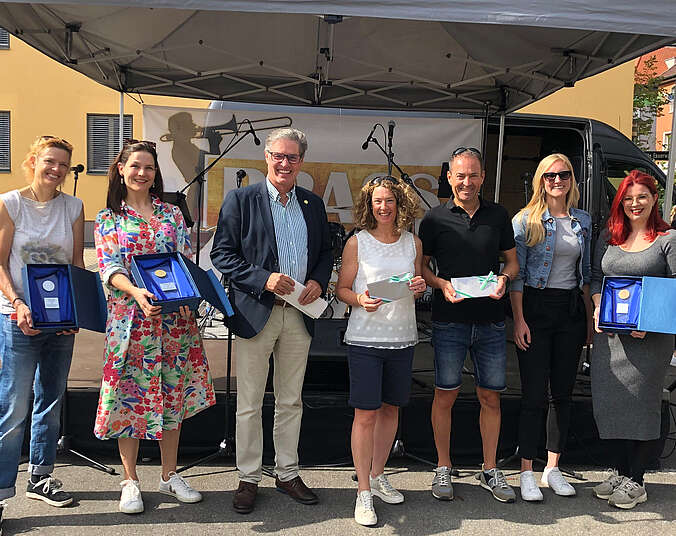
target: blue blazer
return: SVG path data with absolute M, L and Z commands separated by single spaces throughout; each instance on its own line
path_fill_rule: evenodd
M 271 273 L 280 271 L 279 261 L 269 197 L 265 181 L 242 188 L 231 190 L 227 195 L 222 205 L 211 254 L 212 263 L 231 283 L 230 299 L 235 315 L 229 319 L 229 327 L 237 337 L 251 338 L 261 331 L 268 321 L 276 297 L 264 287 Z M 323 200 L 314 193 L 296 186 L 296 194 L 306 222 L 308 237 L 307 245 L 308 249 L 307 278 L 317 281 L 325 294 L 333 265 L 333 257 L 328 222 Z M 314 335 L 314 320 L 304 315 L 305 324 L 310 335 Z

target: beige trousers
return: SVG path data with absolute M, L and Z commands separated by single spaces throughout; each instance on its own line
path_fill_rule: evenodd
M 263 434 L 262 427 L 262 407 L 269 367 L 269 357 L 272 352 L 274 358 L 274 375 L 273 382 L 275 401 L 273 436 L 275 451 L 275 471 L 280 480 L 287 481 L 298 476 L 298 444 L 302 415 L 302 405 L 301 394 L 311 339 L 303 321 L 302 314 L 293 307 L 275 305 L 263 330 L 251 339 L 235 338 L 237 381 L 236 446 L 236 461 L 240 479 L 252 483 L 260 482 L 262 475 Z

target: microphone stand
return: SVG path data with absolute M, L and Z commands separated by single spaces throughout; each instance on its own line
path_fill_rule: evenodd
M 93 468 L 111 475 L 118 475 L 114 468 L 105 465 L 91 458 L 86 455 L 71 448 L 70 436 L 67 430 L 67 416 L 68 412 L 67 408 L 68 400 L 68 393 L 67 387 L 64 391 L 62 400 L 60 420 L 61 420 L 60 432 L 61 434 L 57 442 L 57 452 L 61 453 L 65 452 L 78 457 L 88 463 Z
M 79 174 L 80 172 L 78 168 L 80 166 L 75 166 L 72 170 L 74 174 L 74 183 L 73 196 L 76 197 L 77 183 L 79 178 Z
M 176 470 L 176 472 L 180 473 L 199 465 L 210 462 L 212 460 L 221 457 L 231 457 L 234 453 L 234 446 L 235 442 L 232 430 L 230 413 L 231 393 L 232 348 L 233 336 L 230 327 L 227 327 L 227 317 L 224 317 L 224 324 L 227 328 L 226 380 L 225 402 L 224 406 L 225 416 L 224 420 L 225 428 L 225 436 L 219 444 L 218 449 L 214 452 Z M 241 186 L 243 180 L 246 175 L 246 171 L 239 169 L 236 174 L 236 183 L 238 190 Z M 224 277 L 223 276 L 221 281 L 226 287 Z M 228 294 L 232 295 L 231 287 Z
M 238 129 L 233 133 L 233 137 L 220 155 L 201 171 L 178 192 L 183 195 L 188 188 L 195 183 L 198 183 L 198 212 L 196 220 L 197 229 L 196 248 L 196 263 L 199 267 L 200 260 L 201 238 L 203 203 L 203 193 L 205 176 L 215 164 L 221 160 L 224 156 L 250 134 L 256 139 L 255 129 L 251 128 L 239 137 L 236 137 L 242 133 Z
M 409 459 L 435 468 L 437 464 L 429 460 L 417 456 L 411 453 L 406 450 L 403 438 L 403 431 L 404 425 L 403 416 L 404 408 L 399 408 L 398 415 L 398 426 L 394 442 L 390 453 L 390 457 L 397 457 Z M 415 185 L 409 175 L 404 172 L 394 160 L 394 154 L 392 151 L 392 137 L 388 133 L 387 138 L 388 150 L 386 151 L 375 137 L 369 136 L 366 143 L 373 142 L 387 158 L 388 164 L 388 175 L 391 175 L 393 166 L 400 174 L 401 180 L 410 186 L 417 194 L 427 206 L 430 210 L 432 208 L 428 201 L 424 198 L 419 190 Z M 453 476 L 459 476 L 457 470 L 453 468 Z
M 415 185 L 413 181 L 408 174 L 404 172 L 398 164 L 394 160 L 394 155 L 391 150 L 392 144 L 392 139 L 388 135 L 388 146 L 389 152 L 385 150 L 376 137 L 372 137 L 369 139 L 369 143 L 373 142 L 387 158 L 388 162 L 388 175 L 391 175 L 393 166 L 400 173 L 401 179 L 413 189 L 429 209 L 432 208 L 430 204 L 422 195 L 419 189 Z

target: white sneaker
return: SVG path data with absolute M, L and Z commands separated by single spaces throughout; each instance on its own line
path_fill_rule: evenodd
M 385 502 L 389 504 L 399 504 L 404 502 L 404 496 L 390 484 L 384 473 L 374 478 L 369 475 L 370 485 L 372 494 L 378 497 Z
M 377 516 L 373 506 L 373 496 L 370 490 L 365 490 L 358 493 L 357 496 L 354 515 L 355 521 L 359 524 L 365 526 L 371 526 L 377 524 Z
M 132 480 L 124 480 L 119 484 L 122 488 L 121 497 L 119 505 L 119 510 L 124 513 L 129 514 L 134 514 L 144 512 L 144 505 L 142 499 L 138 481 Z
M 165 482 L 161 476 L 159 487 L 159 491 L 164 494 L 176 497 L 180 501 L 186 503 L 196 503 L 202 501 L 202 495 L 191 487 L 182 477 L 175 472 L 169 472 L 169 480 Z
M 543 496 L 537 484 L 533 471 L 529 470 L 530 471 L 524 471 L 520 473 L 520 488 L 522 500 L 536 502 L 543 500 Z
M 556 495 L 563 496 L 576 496 L 576 489 L 569 483 L 565 479 L 558 467 L 554 467 L 552 468 L 545 468 L 544 473 L 543 471 L 541 482 L 544 486 L 549 487 L 553 490 Z

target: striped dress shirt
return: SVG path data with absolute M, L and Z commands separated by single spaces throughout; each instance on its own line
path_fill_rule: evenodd
M 282 204 L 278 190 L 266 178 L 266 183 L 269 195 L 278 254 L 279 258 L 280 271 L 301 283 L 305 283 L 307 272 L 307 226 L 296 194 L 295 187 L 288 193 L 286 207 Z

